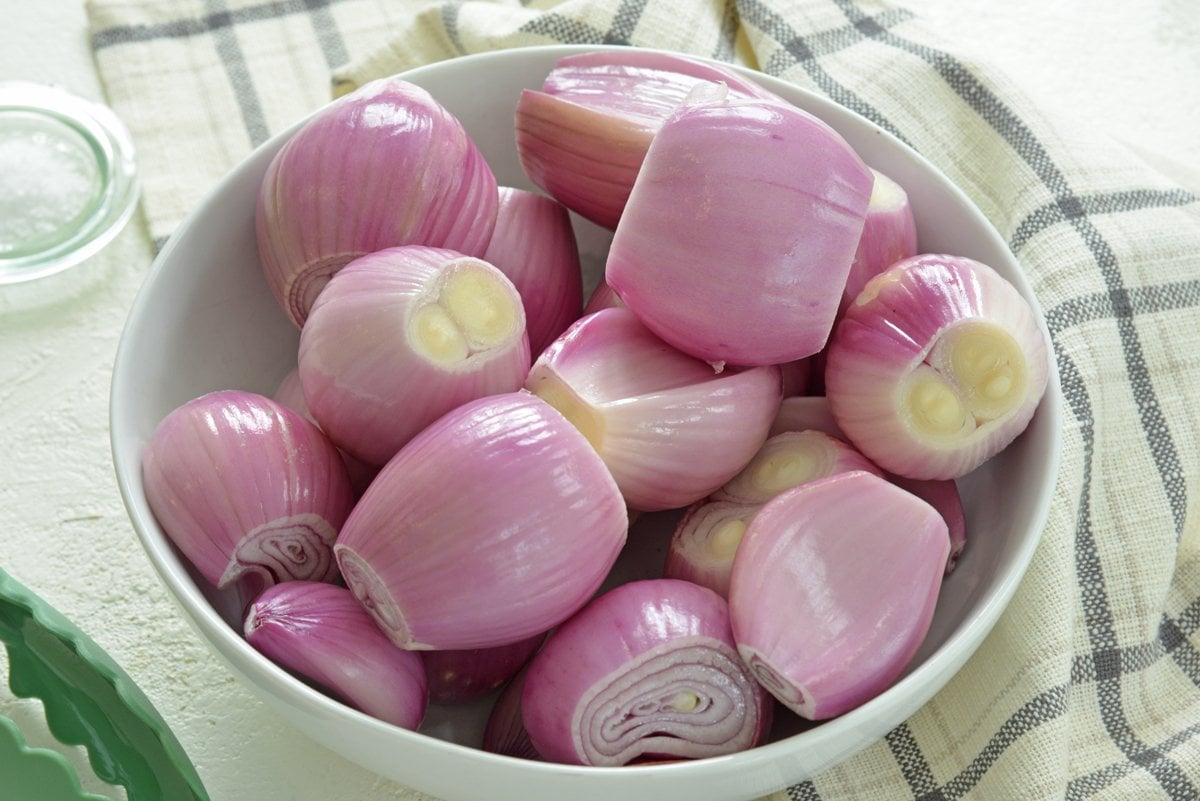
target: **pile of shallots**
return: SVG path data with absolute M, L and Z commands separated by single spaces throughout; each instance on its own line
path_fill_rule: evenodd
M 727 69 L 681 57 L 630 50 L 567 57 L 516 105 L 515 144 L 535 192 L 500 185 L 463 126 L 422 88 L 395 78 L 373 82 L 323 108 L 288 141 L 268 167 L 257 203 L 257 234 L 264 277 L 300 334 L 296 366 L 272 398 L 231 387 L 188 401 L 163 420 L 144 451 L 145 492 L 162 529 L 210 583 L 242 593 L 247 641 L 281 666 L 369 715 L 415 730 L 429 705 L 497 696 L 482 748 L 513 755 L 594 766 L 705 757 L 751 748 L 764 740 L 779 706 L 813 721 L 838 716 L 880 694 L 906 669 L 929 627 L 942 582 L 967 540 L 956 480 L 1007 446 L 1028 424 L 1047 385 L 1047 345 L 1030 307 L 1014 287 L 990 267 L 959 255 L 921 254 L 905 189 L 868 166 L 832 127 Z M 631 514 L 676 510 L 678 522 L 660 578 L 631 581 L 597 594 L 630 535 Z M 602 279 L 585 306 L 580 259 L 568 210 L 614 231 Z

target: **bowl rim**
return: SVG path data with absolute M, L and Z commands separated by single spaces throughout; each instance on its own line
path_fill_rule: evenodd
M 1053 479 L 1039 486 L 1031 517 L 1034 524 L 1016 549 L 1010 569 L 996 581 L 975 613 L 951 631 L 944 642 L 888 689 L 857 708 L 805 731 L 737 753 L 684 762 L 615 767 L 593 767 L 530 761 L 498 754 L 384 723 L 315 690 L 255 651 L 220 615 L 195 584 L 167 537 L 160 531 L 141 490 L 140 462 L 129 443 L 133 436 L 122 414 L 134 389 L 121 379 L 128 371 L 139 330 L 187 227 L 219 203 L 222 191 L 260 166 L 321 109 L 317 109 L 264 141 L 218 181 L 181 223 L 156 257 L 129 310 L 113 364 L 110 398 L 110 442 L 119 491 L 137 536 L 174 603 L 211 650 L 261 699 L 282 713 L 278 704 L 294 704 L 303 715 L 364 727 L 427 754 L 444 752 L 480 761 L 486 768 L 526 771 L 531 778 L 567 777 L 588 779 L 608 789 L 627 788 L 629 776 L 668 778 L 682 774 L 703 781 L 737 770 L 771 767 L 781 789 L 814 774 L 797 775 L 777 767 L 814 738 L 834 738 L 849 732 L 877 731 L 867 741 L 833 755 L 825 767 L 837 764 L 878 739 L 924 706 L 972 656 L 1010 603 L 1044 534 L 1055 492 Z M 638 50 L 683 55 L 737 71 L 784 95 L 822 119 L 867 126 L 912 160 L 980 223 L 983 231 L 1010 260 L 1003 272 L 1029 302 L 1048 345 L 1052 343 L 1043 311 L 1015 255 L 975 203 L 935 165 L 904 142 L 853 111 L 818 93 L 750 68 L 709 58 L 653 48 Z M 539 45 L 465 55 L 411 69 L 392 76 L 420 84 L 423 78 L 449 68 L 471 70 L 533 54 L 552 60 L 579 53 L 623 49 L 624 45 Z M 1062 393 L 1057 364 L 1050 350 L 1047 388 L 1034 417 L 1051 441 L 1045 475 L 1058 476 L 1062 447 Z M 749 798 L 763 793 L 747 780 Z M 398 780 L 425 789 L 416 778 Z M 891 708 L 881 719 L 881 708 Z

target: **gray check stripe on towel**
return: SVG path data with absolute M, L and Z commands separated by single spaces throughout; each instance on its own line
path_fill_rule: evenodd
M 774 794 L 772 800 L 1195 799 L 1200 795 L 1200 527 L 1196 488 L 1200 475 L 1200 416 L 1193 398 L 1200 372 L 1200 198 L 1102 135 L 1072 130 L 899 5 L 845 0 L 747 0 L 682 4 L 667 0 L 577 0 L 529 2 L 389 2 L 385 0 L 144 2 L 89 0 L 93 44 L 109 101 L 132 129 L 141 154 L 146 222 L 160 244 L 220 177 L 266 137 L 357 83 L 429 62 L 485 50 L 555 42 L 628 44 L 672 49 L 749 65 L 821 93 L 857 112 L 921 152 L 972 198 L 1010 243 L 1046 313 L 1066 402 L 1063 460 L 1047 530 L 1026 578 L 988 640 L 942 692 L 880 742 L 819 776 Z

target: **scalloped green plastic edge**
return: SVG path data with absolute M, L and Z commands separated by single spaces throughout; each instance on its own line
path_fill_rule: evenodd
M 6 797 L 37 799 L 41 801 L 113 801 L 108 797 L 88 793 L 81 788 L 77 774 L 68 760 L 56 751 L 28 746 L 17 724 L 8 718 L 0 715 L 0 774 L 4 780 Z
M 0 636 L 9 654 L 9 686 L 18 697 L 41 699 L 49 731 L 63 744 L 85 747 L 95 776 L 110 784 L 124 786 L 129 801 L 210 801 L 201 781 L 186 753 L 157 710 L 124 670 L 111 659 L 104 650 L 45 601 L 0 569 Z M 101 797 L 76 795 L 86 801 Z

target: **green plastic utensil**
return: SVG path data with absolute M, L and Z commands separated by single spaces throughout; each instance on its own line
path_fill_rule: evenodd
M 87 793 L 81 789 L 78 778 L 71 766 L 60 753 L 47 749 L 30 748 L 26 743 L 18 726 L 10 719 L 0 716 L 0 774 L 6 786 L 5 797 L 20 801 L 27 799 L 41 801 L 112 801 L 108 797 Z
M 49 732 L 63 744 L 86 747 L 90 764 L 97 777 L 111 785 L 124 787 L 129 801 L 210 801 L 197 772 L 165 721 L 131 678 L 92 640 L 46 602 L 0 569 L 0 638 L 4 643 L 9 657 L 9 685 L 16 697 L 41 699 Z M 16 724 L 0 714 L 0 769 L 6 801 L 110 801 L 104 797 L 83 791 L 70 761 L 54 750 L 29 747 Z

